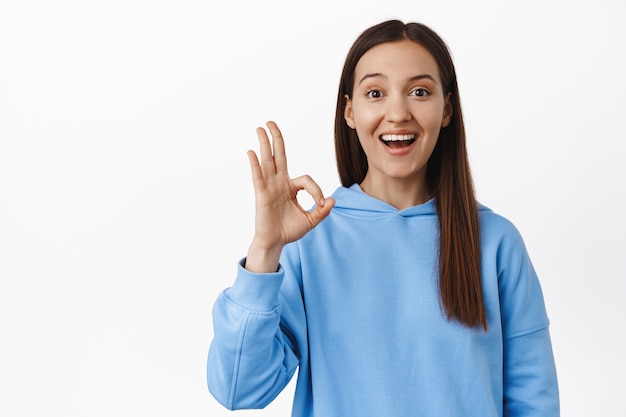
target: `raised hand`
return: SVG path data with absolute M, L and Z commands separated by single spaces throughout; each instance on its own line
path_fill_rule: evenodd
M 283 245 L 299 239 L 323 220 L 330 212 L 334 204 L 333 198 L 324 199 L 321 189 L 308 175 L 290 179 L 287 168 L 287 163 L 283 138 L 278 126 L 273 122 L 267 122 L 272 138 L 272 145 L 264 128 L 257 129 L 260 146 L 260 162 L 255 152 L 251 150 L 248 153 L 255 195 L 255 235 L 249 250 L 245 267 L 252 272 L 276 272 Z M 316 207 L 310 212 L 303 209 L 297 199 L 297 193 L 301 190 L 307 191 L 317 203 Z

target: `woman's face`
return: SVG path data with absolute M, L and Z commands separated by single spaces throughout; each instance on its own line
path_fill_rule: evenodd
M 445 95 L 435 58 L 422 46 L 411 39 L 377 45 L 364 54 L 358 62 L 355 71 L 352 97 L 346 97 L 345 119 L 350 128 L 355 129 L 368 161 L 368 171 L 363 183 L 389 185 L 389 181 L 399 181 L 425 187 L 426 177 L 426 166 L 438 139 L 440 129 L 450 123 L 452 108 L 449 97 Z

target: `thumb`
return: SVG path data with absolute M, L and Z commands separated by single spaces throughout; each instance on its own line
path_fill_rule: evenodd
M 316 226 L 329 215 L 333 207 L 334 207 L 335 201 L 333 198 L 326 198 L 323 206 L 317 204 L 315 208 L 311 213 L 312 227 Z

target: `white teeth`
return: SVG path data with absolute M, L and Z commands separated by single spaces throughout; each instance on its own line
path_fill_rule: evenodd
M 403 141 L 415 139 L 415 135 L 413 134 L 397 135 L 389 134 L 385 134 L 380 136 L 383 141 Z

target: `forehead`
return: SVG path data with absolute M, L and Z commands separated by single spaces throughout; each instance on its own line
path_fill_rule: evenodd
M 360 59 L 357 63 L 355 70 L 355 80 L 359 80 L 363 75 L 373 73 L 378 73 L 389 76 L 406 76 L 410 77 L 419 74 L 429 74 L 439 80 L 439 69 L 434 57 L 427 49 L 420 44 L 411 40 L 406 39 L 398 41 L 382 43 L 368 50 Z

